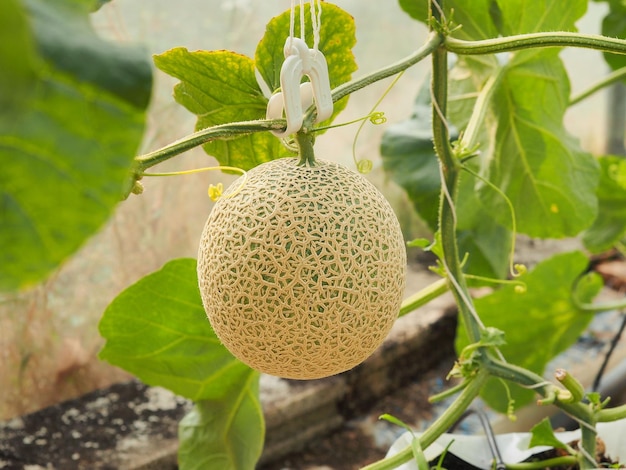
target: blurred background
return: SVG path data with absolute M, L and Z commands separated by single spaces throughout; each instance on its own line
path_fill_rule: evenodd
M 97 329 L 98 322 L 107 305 L 120 291 L 175 257 L 196 257 L 197 241 L 212 205 L 207 193 L 208 184 L 222 182 L 227 186 L 231 178 L 218 172 L 144 180 L 145 193 L 122 202 L 106 226 L 44 283 L 30 291 L 14 295 L 0 305 L 0 419 L 8 419 L 128 378 L 126 373 L 96 359 L 102 342 Z M 150 54 L 160 53 L 174 47 L 211 50 L 228 49 L 252 56 L 270 18 L 289 8 L 289 0 L 152 0 L 148 2 L 113 0 L 92 17 L 94 28 L 105 38 L 118 42 L 143 43 Z M 333 0 L 335 4 L 354 15 L 357 28 L 357 44 L 354 51 L 359 68 L 355 76 L 370 72 L 408 55 L 424 42 L 427 32 L 425 27 L 406 16 L 396 3 L 352 0 Z M 356 143 L 357 157 L 374 161 L 374 171 L 367 176 L 388 196 L 397 211 L 407 239 L 427 235 L 399 188 L 385 178 L 380 167 L 379 145 L 382 134 L 389 125 L 404 120 L 410 115 L 414 97 L 428 70 L 430 64 L 426 61 L 407 71 L 379 107 L 389 120 L 383 126 L 365 125 Z M 193 131 L 195 117 L 175 103 L 171 95 L 175 79 L 155 70 L 155 82 L 146 135 L 140 153 L 154 150 Z M 607 139 L 607 93 L 600 93 L 571 108 L 567 116 L 567 126 L 587 150 L 597 154 L 604 152 Z M 569 70 L 574 93 L 587 87 L 607 73 L 608 69 L 598 52 L 577 49 L 564 51 L 562 55 Z M 331 130 L 316 141 L 316 155 L 353 167 L 352 148 L 358 124 Z M 367 115 L 389 85 L 391 78 L 354 93 L 337 123 L 348 121 Z M 161 172 L 215 165 L 215 160 L 197 148 L 158 167 Z M 606 5 L 590 2 L 588 13 L 578 26 L 582 32 L 598 33 L 601 19 L 606 13 Z

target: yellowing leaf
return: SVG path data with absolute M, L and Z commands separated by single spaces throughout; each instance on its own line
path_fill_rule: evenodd
M 185 48 L 179 47 L 154 57 L 155 64 L 163 71 L 181 80 L 175 87 L 174 94 L 176 101 L 198 116 L 196 130 L 226 123 L 261 119 L 265 118 L 267 100 L 263 95 L 256 81 L 253 60 L 248 57 L 228 51 L 200 51 L 190 52 Z M 247 170 L 259 164 L 287 154 L 277 138 L 268 132 L 263 132 L 244 136 L 234 139 L 209 142 L 203 146 L 205 151 L 216 158 L 221 165 L 238 167 Z

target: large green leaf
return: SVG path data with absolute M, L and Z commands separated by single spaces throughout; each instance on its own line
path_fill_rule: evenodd
M 3 70 L 0 74 L 0 125 L 2 125 L 2 120 L 14 118 L 25 105 L 24 101 L 28 98 L 36 83 L 38 60 L 26 13 L 23 9 L 19 0 L 5 0 L 0 3 L 0 70 Z
M 327 62 L 331 89 L 350 80 L 352 73 L 358 68 L 351 50 L 356 42 L 354 18 L 334 4 L 322 2 L 321 26 L 319 33 L 319 50 L 323 52 Z M 290 10 L 274 18 L 268 23 L 265 34 L 257 47 L 255 54 L 255 65 L 271 92 L 277 91 L 280 87 L 280 72 L 284 57 L 284 46 L 290 30 Z M 311 24 L 310 5 L 306 4 L 305 9 L 305 39 L 309 47 L 313 47 L 313 29 Z M 347 101 L 348 96 L 334 104 L 334 112 L 332 117 L 322 125 L 328 125 L 339 112 L 345 108 Z M 294 35 L 300 38 L 300 22 L 296 20 Z M 299 18 L 300 6 L 295 9 L 295 18 Z
M 556 49 L 536 49 L 521 51 L 511 54 L 506 63 L 498 63 L 493 56 L 460 59 L 450 73 L 450 119 L 463 130 L 470 114 L 476 92 L 480 91 L 488 77 L 496 75 L 500 77 L 490 103 L 488 115 L 480 134 L 482 174 L 503 191 L 511 201 L 515 209 L 518 231 L 537 237 L 562 237 L 575 235 L 587 227 L 596 214 L 595 189 L 598 177 L 597 166 L 593 158 L 581 150 L 577 141 L 568 134 L 563 125 L 563 118 L 569 101 L 569 80 Z M 575 30 L 575 23 L 586 10 L 587 1 L 560 2 L 556 0 L 531 3 L 524 0 L 498 1 L 497 9 L 491 4 L 492 17 L 497 10 L 499 29 L 504 34 L 518 34 L 536 31 Z M 511 217 L 507 202 L 489 186 L 477 183 L 481 200 L 488 212 L 501 224 L 511 228 Z M 476 32 L 474 39 L 481 39 L 482 35 Z
M 99 357 L 136 375 L 147 383 L 165 387 L 180 395 L 198 401 L 193 410 L 179 424 L 179 464 L 181 469 L 196 469 L 215 468 L 236 470 L 253 468 L 261 453 L 264 437 L 264 421 L 259 399 L 259 374 L 232 356 L 220 342 L 212 329 L 204 311 L 197 285 L 196 261 L 192 259 L 176 259 L 166 264 L 162 269 L 143 278 L 120 294 L 108 307 L 99 325 L 100 332 L 107 341 Z
M 147 97 L 151 86 L 149 61 L 140 50 L 130 47 L 122 47 L 96 39 L 93 31 L 87 27 L 87 14 L 70 7 L 71 2 L 59 1 L 28 0 L 26 12 L 30 20 L 32 40 L 42 55 L 36 70 L 36 83 L 11 120 L 0 120 L 0 267 L 0 290 L 11 290 L 26 287 L 43 278 L 71 254 L 105 222 L 120 199 L 144 128 L 145 99 L 129 96 L 128 79 L 132 78 L 134 90 Z M 73 61 L 71 67 L 64 61 L 62 52 L 73 43 L 98 44 L 97 54 L 94 47 L 84 50 L 81 61 Z M 93 70 L 104 66 L 116 70 L 116 74 L 103 74 L 96 81 L 89 78 Z M 0 28 L 0 43 L 13 40 L 4 36 L 5 31 Z
M 535 372 L 541 375 L 550 360 L 573 344 L 591 321 L 593 314 L 580 310 L 573 300 L 572 290 L 578 277 L 587 269 L 588 259 L 580 251 L 557 255 L 540 263 L 530 272 L 519 278 L 526 284 L 527 289 L 525 293 L 516 292 L 515 286 L 507 286 L 489 295 L 476 299 L 475 304 L 478 314 L 485 325 L 505 331 L 506 345 L 499 347 L 507 361 Z M 494 378 L 484 388 L 482 396 L 491 407 L 503 412 L 507 409 L 507 401 L 501 383 Z M 578 287 L 576 294 L 580 302 L 590 302 L 602 288 L 602 279 L 594 274 L 583 278 Z M 511 386 L 511 392 L 517 408 L 531 402 L 535 392 L 515 386 Z M 467 344 L 467 338 L 461 321 L 457 335 L 456 346 L 459 353 Z
M 100 354 L 101 358 L 134 374 L 149 384 L 162 386 L 193 400 L 210 400 L 221 399 L 226 390 L 242 382 L 250 373 L 250 368 L 233 357 L 219 341 L 206 317 L 197 285 L 196 261 L 192 259 L 179 259 L 168 262 L 162 269 L 143 278 L 120 294 L 107 308 L 99 325 L 101 335 L 107 340 Z
M 581 149 L 578 143 L 564 128 L 563 117 L 568 105 L 569 93 L 569 81 L 564 67 L 554 51 L 545 50 L 535 53 L 532 57 L 516 55 L 506 67 L 492 103 L 494 117 L 491 131 L 495 137 L 493 153 L 487 156 L 485 176 L 508 196 L 514 206 L 518 230 L 531 236 L 556 238 L 575 235 L 587 228 L 596 215 L 597 207 L 595 192 L 599 175 L 597 161 Z M 481 201 L 501 224 L 510 226 L 510 215 L 506 204 L 501 195 L 484 185 L 480 192 Z
M 97 90 L 106 90 L 121 100 L 131 104 L 140 109 L 144 109 L 148 104 L 151 93 L 152 74 L 146 48 L 136 46 L 132 47 L 104 40 L 94 33 L 87 13 L 96 9 L 102 3 L 97 0 L 84 1 L 68 0 L 51 2 L 44 0 L 23 0 L 29 12 L 35 38 L 42 56 L 60 70 L 72 76 L 81 83 L 89 83 Z
M 604 156 L 599 158 L 601 173 L 600 182 L 597 193 L 599 201 L 598 215 L 592 225 L 583 235 L 583 241 L 587 249 L 596 252 L 607 250 L 626 236 L 626 161 L 623 157 L 615 156 Z
M 154 57 L 155 64 L 160 69 L 182 81 L 175 86 L 174 95 L 176 101 L 198 116 L 196 126 L 197 130 L 225 123 L 261 119 L 265 117 L 267 102 L 256 81 L 253 60 L 248 57 L 228 51 L 202 51 L 190 52 L 181 46 Z M 268 132 L 247 135 L 236 139 L 214 141 L 203 145 L 205 151 L 216 158 L 223 165 L 234 166 L 247 170 L 259 164 L 287 154 L 277 138 Z
M 265 432 L 264 419 L 259 400 L 259 373 L 250 369 L 248 374 L 228 389 L 224 389 L 224 393 L 220 398 L 199 401 L 190 413 L 185 416 L 179 425 L 179 449 L 178 453 L 180 470 L 202 470 L 209 469 L 232 470 L 246 470 L 254 468 L 262 452 Z

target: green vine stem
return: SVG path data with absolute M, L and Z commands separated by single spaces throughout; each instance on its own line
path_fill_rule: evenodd
M 264 120 L 246 121 L 224 124 L 211 127 L 195 132 L 164 147 L 149 153 L 135 157 L 135 172 L 138 174 L 143 173 L 147 169 L 191 149 L 208 142 L 219 139 L 229 138 L 262 131 L 280 130 L 284 130 L 286 123 L 284 119 L 279 119 L 275 120 Z
M 488 373 L 480 370 L 474 378 L 468 379 L 468 383 L 455 400 L 419 437 L 419 442 L 422 449 L 427 449 L 439 436 L 447 431 L 462 415 L 478 395 L 481 389 L 488 379 Z M 400 465 L 409 461 L 413 458 L 412 448 L 409 446 L 397 454 L 364 467 L 360 470 L 391 470 L 396 468 Z
M 467 41 L 449 37 L 445 38 L 445 46 L 448 51 L 462 55 L 476 55 L 515 51 L 528 48 L 549 47 L 571 47 L 588 48 L 618 54 L 626 54 L 626 41 L 619 39 L 597 35 L 583 34 L 575 32 L 540 32 L 474 41 Z
M 569 106 L 575 105 L 590 96 L 606 87 L 626 78 L 626 67 L 622 67 L 614 71 L 602 79 L 595 83 L 585 90 L 571 97 L 569 102 Z
M 589 313 L 593 313 L 604 312 L 614 310 L 622 310 L 626 309 L 626 300 L 609 301 L 605 302 L 597 303 L 588 303 L 580 302 L 574 295 L 573 300 L 577 308 L 581 310 Z
M 468 332 L 470 343 L 477 343 L 480 339 L 482 326 L 479 319 L 475 313 L 462 270 L 456 238 L 456 217 L 454 201 L 458 187 L 459 176 L 461 169 L 460 161 L 455 158 L 450 142 L 448 124 L 446 119 L 448 84 L 448 69 L 447 52 L 444 47 L 438 47 L 432 54 L 432 80 L 431 89 L 433 108 L 433 141 L 435 150 L 440 162 L 442 185 L 442 198 L 440 202 L 439 227 L 443 252 L 443 261 L 448 279 L 453 287 L 452 291 Z M 435 21 L 439 21 L 439 9 L 435 5 L 432 9 Z
M 483 357 L 481 366 L 488 371 L 490 375 L 515 383 L 525 388 L 531 389 L 543 397 L 548 397 L 554 394 L 555 390 L 562 390 L 552 383 L 547 381 L 541 376 L 533 372 L 513 364 L 507 363 L 491 357 Z M 594 421 L 592 413 L 589 407 L 581 403 L 567 403 L 556 401 L 553 403 L 565 412 L 580 422 L 591 423 Z
M 581 470 L 584 469 L 596 469 L 598 466 L 596 462 L 596 455 L 597 433 L 594 422 L 591 426 L 585 426 L 583 422 L 581 426 L 581 440 L 580 453 L 581 453 L 579 465 Z
M 399 73 L 418 63 L 439 48 L 443 43 L 448 51 L 460 54 L 486 54 L 542 46 L 571 46 L 591 48 L 609 52 L 626 54 L 626 41 L 595 35 L 585 35 L 577 33 L 537 33 L 478 41 L 465 41 L 449 37 L 445 39 L 441 34 L 432 31 L 426 42 L 414 53 L 395 63 L 357 79 L 345 83 L 335 88 L 331 93 L 334 102 L 371 84 Z M 136 166 L 135 173 L 138 174 L 155 165 L 195 147 L 214 140 L 234 137 L 256 132 L 285 129 L 285 122 L 282 118 L 277 120 L 261 120 L 230 123 L 215 126 L 198 131 L 162 148 L 135 158 Z M 315 108 L 310 108 L 307 112 L 306 124 L 310 122 Z M 575 103 L 597 90 L 589 90 L 585 96 L 572 98 Z M 614 81 L 621 78 L 610 75 L 607 79 Z M 598 84 L 599 88 L 607 84 Z
M 449 284 L 446 278 L 442 278 L 432 283 L 404 300 L 400 308 L 399 317 L 407 314 L 426 304 L 445 293 L 449 290 Z
M 626 405 L 622 405 L 611 408 L 603 409 L 597 412 L 596 413 L 597 422 L 608 422 L 626 419 Z
M 590 303 L 581 301 L 577 292 L 578 285 L 583 277 L 581 276 L 577 278 L 572 287 L 571 296 L 572 301 L 577 308 L 585 312 L 593 313 L 604 312 L 614 310 L 622 310 L 626 309 L 626 299 L 622 299 L 613 301 L 608 301 L 596 303 Z
M 581 402 L 569 403 L 555 400 L 553 404 L 575 419 L 580 425 L 582 435 L 581 444 L 581 457 L 579 462 L 581 469 L 591 469 L 597 467 L 594 459 L 596 446 L 596 432 L 595 425 L 605 410 L 594 412 L 590 406 Z M 547 381 L 541 376 L 521 367 L 491 358 L 485 357 L 482 361 L 482 368 L 491 375 L 513 382 L 530 389 L 545 397 L 554 396 L 555 390 L 559 390 L 555 385 Z M 623 414 L 626 410 L 621 410 Z

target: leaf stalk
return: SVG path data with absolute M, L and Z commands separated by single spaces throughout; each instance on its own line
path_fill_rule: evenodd
M 449 290 L 449 284 L 447 279 L 443 278 L 432 283 L 404 300 L 400 308 L 399 317 L 407 314 L 426 304 L 445 293 Z
M 606 87 L 626 78 L 626 67 L 622 67 L 612 72 L 602 79 L 593 84 L 588 88 L 577 94 L 571 97 L 569 102 L 569 106 L 575 105 L 590 96 Z

